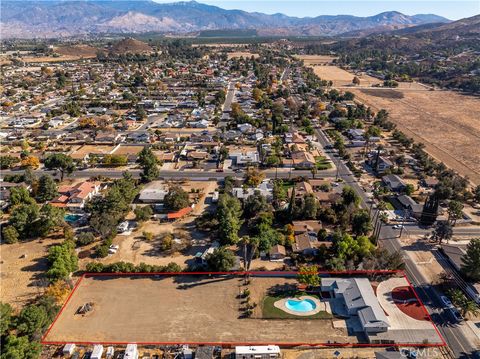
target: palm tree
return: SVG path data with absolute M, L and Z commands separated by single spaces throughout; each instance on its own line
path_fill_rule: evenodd
M 317 167 L 315 166 L 311 168 L 312 178 L 315 179 L 315 176 L 318 171 Z

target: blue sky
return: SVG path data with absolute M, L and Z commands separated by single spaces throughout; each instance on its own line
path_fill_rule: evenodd
M 321 15 L 333 15 L 344 14 L 360 16 L 367 16 L 374 15 L 381 12 L 395 10 L 408 15 L 412 15 L 422 13 L 433 13 L 453 20 L 476 15 L 480 13 L 480 0 L 454 1 L 456 0 L 409 0 L 403 1 L 393 0 L 373 1 L 351 0 L 311 0 L 307 1 L 303 0 L 296 1 L 292 0 L 261 0 L 257 1 L 249 0 L 196 0 L 199 2 L 218 6 L 227 9 L 239 9 L 247 11 L 256 11 L 269 14 L 278 13 L 283 13 L 287 15 L 302 17 L 308 16 L 313 17 Z M 154 0 L 158 2 L 174 2 L 177 0 Z

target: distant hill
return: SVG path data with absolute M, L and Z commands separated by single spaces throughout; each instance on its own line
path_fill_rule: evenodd
M 237 10 L 226 10 L 219 7 L 203 4 L 194 1 L 170 3 L 158 3 L 148 0 L 127 0 L 123 1 L 105 0 L 75 0 L 69 1 L 53 0 L 49 1 L 35 0 L 24 0 L 20 1 L 2 0 L 0 4 L 1 17 L 0 28 L 3 38 L 38 38 L 109 33 L 137 33 L 150 32 L 183 33 L 211 30 L 254 29 L 261 35 L 273 35 L 330 36 L 368 29 L 396 29 L 433 22 L 449 22 L 444 17 L 423 14 L 410 16 L 394 11 L 386 12 L 371 17 L 357 17 L 348 15 L 308 17 L 304 18 L 292 17 L 281 14 L 266 15 L 262 13 Z
M 55 48 L 55 53 L 66 56 L 75 56 L 87 58 L 92 57 L 96 57 L 98 52 L 102 50 L 95 47 L 89 45 L 81 44 L 77 44 L 75 45 L 71 45 L 61 46 L 57 48 Z
M 363 71 L 375 71 L 380 74 L 400 77 L 405 76 L 418 79 L 422 82 L 434 84 L 444 87 L 460 89 L 473 93 L 480 93 L 480 73 L 479 68 L 480 62 L 478 54 L 480 53 L 480 15 L 445 24 L 427 24 L 396 30 L 372 34 L 368 36 L 359 38 L 355 37 L 346 38 L 327 44 L 317 41 L 306 46 L 304 50 L 307 54 L 314 54 L 337 53 L 339 64 Z
M 138 53 L 149 53 L 154 50 L 147 44 L 141 41 L 131 38 L 127 38 L 115 43 L 109 48 L 109 52 L 115 54 Z

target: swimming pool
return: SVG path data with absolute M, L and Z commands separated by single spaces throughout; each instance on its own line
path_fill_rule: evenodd
M 287 299 L 285 303 L 285 307 L 290 310 L 292 311 L 299 312 L 303 313 L 308 312 L 315 310 L 317 306 L 315 302 L 313 300 L 309 299 L 301 299 L 303 300 L 295 299 Z
M 74 223 L 78 221 L 78 220 L 82 218 L 82 215 L 74 214 L 66 214 L 64 217 L 65 221 L 69 223 Z

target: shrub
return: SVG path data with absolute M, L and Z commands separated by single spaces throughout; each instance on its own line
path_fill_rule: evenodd
M 77 236 L 76 243 L 77 246 L 85 246 L 94 242 L 95 238 L 94 234 L 91 232 L 82 232 Z
M 161 249 L 164 251 L 169 250 L 172 248 L 173 240 L 174 239 L 172 234 L 169 233 L 165 235 L 162 240 Z
M 17 230 L 13 226 L 9 225 L 9 226 L 4 227 L 2 232 L 3 240 L 6 243 L 10 244 L 18 242 L 19 236 L 19 234 Z
M 148 241 L 152 241 L 154 237 L 152 232 L 145 231 L 142 233 L 146 240 Z
M 137 221 L 145 221 L 149 219 L 153 215 L 153 211 L 151 206 L 146 206 L 142 207 L 136 207 L 134 211 L 136 218 Z
M 97 246 L 95 251 L 95 255 L 100 258 L 104 258 L 108 256 L 108 249 L 109 251 L 108 245 L 104 244 L 102 244 Z

